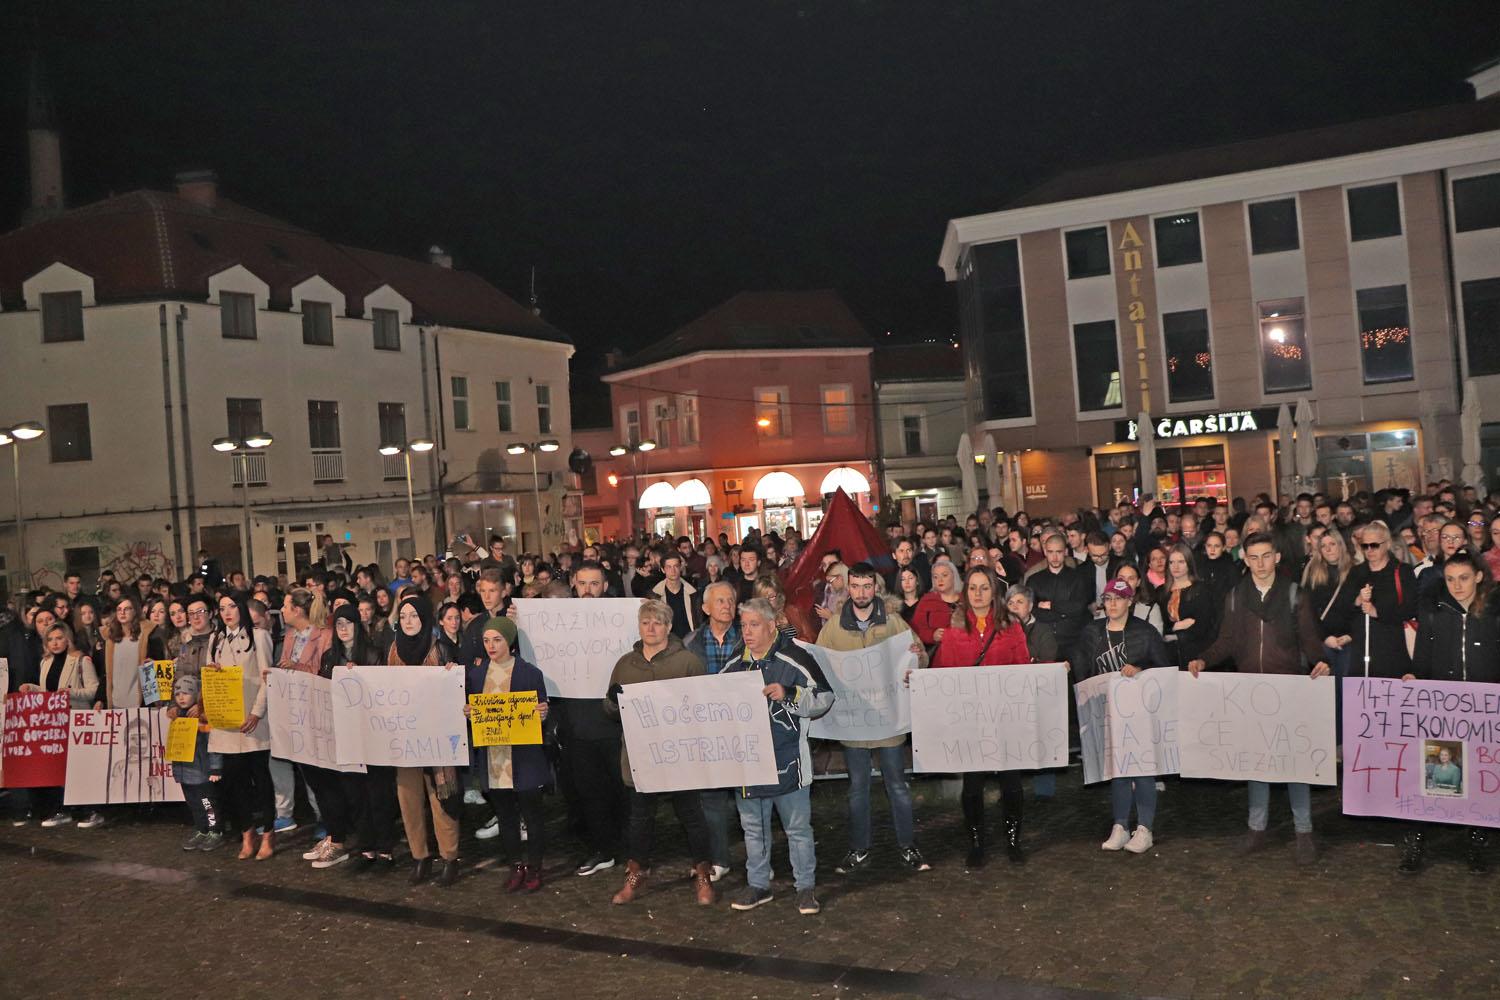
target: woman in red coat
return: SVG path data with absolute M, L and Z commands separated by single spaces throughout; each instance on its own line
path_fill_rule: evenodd
M 1010 616 L 1003 601 L 997 599 L 999 588 L 994 574 L 986 566 L 970 568 L 965 575 L 963 592 L 932 662 L 932 667 L 960 667 L 1028 664 L 1030 659 L 1023 625 Z M 970 868 L 983 866 L 985 858 L 983 799 L 984 784 L 992 772 L 968 772 L 963 775 L 961 801 L 971 843 L 966 865 Z M 1021 847 L 1022 793 L 1021 771 L 1009 770 L 993 774 L 1001 784 L 1002 821 L 1005 832 L 1007 857 L 1014 864 L 1024 864 L 1025 857 Z
M 953 618 L 954 610 L 961 597 L 957 567 L 944 556 L 931 566 L 932 588 L 922 595 L 913 614 L 910 624 L 921 642 L 932 650 L 941 640 Z

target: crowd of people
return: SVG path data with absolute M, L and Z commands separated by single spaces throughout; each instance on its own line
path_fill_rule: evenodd
M 221 573 L 211 559 L 184 580 L 100 578 L 93 594 L 71 573 L 60 589 L 18 594 L 0 615 L 0 651 L 8 656 L 10 691 L 66 691 L 73 708 L 145 706 L 138 663 L 174 659 L 171 716 L 201 718 L 203 672 L 241 666 L 246 721 L 234 731 L 201 725 L 195 759 L 174 765 L 192 827 L 182 849 L 209 852 L 237 843 L 239 859 L 269 860 L 303 800 L 317 823 L 315 843 L 302 857 L 313 868 L 383 872 L 395 866 L 398 816 L 411 857 L 410 882 L 450 885 L 460 876 L 460 837 L 465 805 L 485 807 L 479 839 L 500 838 L 511 892 L 537 892 L 553 837 L 565 833 L 579 842 L 578 877 L 625 866 L 614 904 L 631 904 L 654 876 L 656 816 L 667 799 L 688 843 L 693 898 L 709 906 L 743 846 L 746 884 L 730 905 L 747 911 L 772 900 L 773 817 L 784 829 L 799 913 L 818 913 L 809 721 L 828 711 L 836 694 L 801 642 L 848 651 L 909 634 L 918 669 L 1065 662 L 1075 683 L 1106 671 L 1132 675 L 1148 668 L 1500 682 L 1500 495 L 1439 482 L 1417 495 L 1393 489 L 1336 501 L 1317 493 L 1164 507 L 1152 498 L 1043 518 L 996 509 L 927 523 L 887 525 L 888 551 L 824 552 L 811 599 L 788 599 L 783 580 L 805 546 L 795 530 L 743 539 L 645 538 L 513 556 L 499 535 L 481 549 L 458 538 L 444 558 L 398 559 L 388 580 L 378 565 L 355 565 L 332 541 L 295 581 Z M 534 692 L 546 732 L 542 745 L 474 748 L 468 768 L 371 768 L 357 775 L 273 759 L 265 714 L 269 670 L 322 674 L 348 664 L 460 669 L 468 693 Z M 626 683 L 737 671 L 758 671 L 772 720 L 776 784 L 738 789 L 645 794 L 633 787 L 619 719 L 618 695 Z M 639 597 L 639 641 L 617 664 L 604 699 L 548 697 L 542 664 L 520 657 L 513 599 Z M 842 877 L 872 864 L 871 777 L 879 769 L 902 865 L 918 873 L 932 867 L 918 844 L 904 737 L 846 743 L 848 841 L 832 870 Z M 1056 795 L 1055 771 L 963 774 L 961 798 L 966 868 L 982 868 L 990 854 L 983 792 L 992 780 L 1000 785 L 1000 844 L 1009 863 L 1026 863 L 1023 778 L 1037 800 Z M 1121 777 L 1110 782 L 1108 850 L 1144 853 L 1153 847 L 1160 780 Z M 61 788 L 9 791 L 13 823 L 97 828 L 110 818 L 97 808 L 77 817 L 61 806 Z M 1287 784 L 1299 864 L 1317 859 L 1308 785 Z M 1245 854 L 1266 849 L 1271 785 L 1249 781 Z M 1400 872 L 1420 871 L 1425 849 L 1422 824 L 1402 826 Z M 1486 871 L 1487 830 L 1467 831 L 1469 869 Z M 547 794 L 563 798 L 567 822 L 547 829 Z M 1453 783 L 1452 759 L 1437 762 L 1431 781 Z

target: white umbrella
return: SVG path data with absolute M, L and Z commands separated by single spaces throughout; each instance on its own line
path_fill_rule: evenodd
M 1461 479 L 1464 485 L 1475 486 L 1480 496 L 1484 495 L 1484 470 L 1481 464 L 1481 427 L 1482 419 L 1480 399 L 1473 378 L 1464 383 L 1464 398 L 1461 412 L 1462 456 L 1463 465 Z
M 1001 505 L 1001 488 L 1002 480 L 997 451 L 992 434 L 986 432 L 981 439 L 981 451 L 985 459 L 984 463 L 986 487 L 988 495 L 987 503 L 991 508 Z
M 1296 426 L 1295 462 L 1296 474 L 1302 482 L 1303 488 L 1307 488 L 1317 476 L 1317 456 L 1314 415 L 1310 402 L 1305 396 L 1298 400 L 1295 416 Z
M 974 453 L 968 432 L 964 432 L 960 437 L 956 455 L 961 479 L 961 488 L 963 508 L 965 512 L 976 512 L 979 506 L 978 491 L 974 466 Z
M 1291 411 L 1287 403 L 1283 402 L 1278 411 L 1278 433 L 1281 476 L 1279 486 L 1280 494 L 1289 495 L 1294 493 L 1293 476 L 1293 465 L 1295 460 L 1293 434 L 1294 429 Z
M 1142 494 L 1157 494 L 1157 467 L 1153 426 L 1149 414 L 1142 410 L 1137 416 L 1137 437 L 1139 448 L 1139 468 Z

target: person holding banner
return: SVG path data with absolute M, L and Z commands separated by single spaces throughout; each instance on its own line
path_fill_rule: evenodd
M 1197 578 L 1193 551 L 1187 544 L 1178 542 L 1167 554 L 1168 581 L 1157 598 L 1167 630 L 1164 639 L 1172 655 L 1172 664 L 1180 668 L 1195 658 L 1208 644 L 1215 632 L 1217 612 L 1210 589 Z
M 654 842 L 656 812 L 662 800 L 669 800 L 685 833 L 693 865 L 692 874 L 695 897 L 698 905 L 712 905 L 717 898 L 712 886 L 709 832 L 704 818 L 700 793 L 696 790 L 644 793 L 635 788 L 626 745 L 621 741 L 620 764 L 623 783 L 629 790 L 630 816 L 627 840 L 627 876 L 624 884 L 611 900 L 617 905 L 630 903 L 639 895 L 650 873 Z M 671 632 L 672 608 L 664 601 L 651 599 L 643 601 L 638 612 L 639 641 L 620 659 L 613 670 L 603 708 L 612 719 L 620 715 L 619 697 L 624 685 L 705 675 L 706 665 Z
M 329 846 L 326 857 L 303 857 L 317 868 L 326 868 L 338 863 L 338 849 L 330 845 L 343 845 L 347 850 L 350 839 L 359 842 L 359 853 L 346 852 L 353 857 L 355 871 L 366 871 L 380 862 L 383 871 L 394 866 L 394 824 L 397 814 L 394 768 L 368 764 L 364 774 L 305 767 L 304 774 L 310 777 L 314 793 L 324 805 L 324 816 Z M 371 666 L 383 664 L 387 656 L 372 640 L 361 613 L 346 605 L 334 613 L 334 638 L 320 665 L 319 675 L 332 680 L 335 668 L 345 666 Z M 343 798 L 338 802 L 330 778 L 336 778 Z M 343 834 L 335 839 L 341 825 Z
M 1117 672 L 1129 679 L 1145 669 L 1174 666 L 1160 632 L 1132 612 L 1135 606 L 1133 587 L 1118 577 L 1106 585 L 1099 599 L 1106 617 L 1091 621 L 1084 628 L 1070 661 L 1075 682 L 1104 673 Z M 1110 835 L 1100 846 L 1106 851 L 1125 851 L 1142 854 L 1154 845 L 1154 821 L 1157 793 L 1155 776 L 1141 777 L 1116 777 L 1111 780 L 1111 801 L 1114 822 Z M 1132 804 L 1135 810 L 1137 822 L 1132 833 L 1129 823 Z
M 870 794 L 872 756 L 878 765 L 891 811 L 901 862 L 913 871 L 928 871 L 931 867 L 915 844 L 912 798 L 905 772 L 905 733 L 881 740 L 842 740 L 844 758 L 849 777 L 848 804 L 850 847 L 835 869 L 838 874 L 850 874 L 868 865 L 871 843 Z M 866 561 L 849 568 L 847 584 L 848 597 L 836 617 L 822 625 L 815 645 L 844 652 L 877 645 L 896 635 L 910 634 L 919 669 L 927 665 L 926 651 L 902 616 L 891 615 L 877 591 L 877 569 Z
M 947 557 L 941 557 L 931 565 L 932 589 L 922 595 L 910 620 L 910 624 L 920 640 L 931 649 L 935 649 L 953 616 L 953 611 L 960 598 L 957 566 Z
M 1233 659 L 1238 673 L 1308 674 L 1315 679 L 1331 673 L 1312 611 L 1300 598 L 1295 584 L 1276 572 L 1281 556 L 1273 536 L 1268 532 L 1254 532 L 1243 543 L 1243 560 L 1249 573 L 1226 596 L 1218 638 L 1187 666 L 1194 678 L 1206 667 Z M 1299 782 L 1286 782 L 1295 830 L 1295 859 L 1299 865 L 1311 865 L 1318 857 L 1311 816 L 1310 785 Z M 1248 781 L 1249 804 L 1248 829 L 1240 843 L 1239 852 L 1246 855 L 1265 847 L 1271 785 L 1265 782 Z
M 238 860 L 266 860 L 274 855 L 274 796 L 270 770 L 270 732 L 265 719 L 267 697 L 262 674 L 271 668 L 269 633 L 254 628 L 243 602 L 228 596 L 219 599 L 219 617 L 209 645 L 204 671 L 240 666 L 245 719 L 237 729 L 211 729 L 207 746 L 211 754 L 221 755 L 223 766 L 220 794 L 232 819 L 242 835 Z M 262 829 L 258 850 L 253 839 L 257 828 Z
M 704 621 L 690 633 L 683 644 L 704 662 L 708 674 L 717 674 L 731 661 L 743 654 L 743 642 L 736 613 L 736 589 L 731 583 L 720 580 L 707 584 L 702 592 Z M 709 833 L 713 880 L 716 881 L 730 870 L 729 832 L 731 817 L 737 815 L 730 790 L 720 788 L 704 790 L 701 794 L 701 802 Z
M 102 631 L 104 639 L 104 680 L 100 700 L 109 708 L 141 708 L 144 702 L 138 665 L 145 661 L 169 658 L 162 634 L 158 634 L 152 621 L 141 621 L 140 609 L 133 597 L 126 596 L 116 603 Z
M 1004 604 L 996 599 L 1000 587 L 993 573 L 986 566 L 975 566 L 966 571 L 962 595 L 932 661 L 932 667 L 961 667 L 1029 664 L 1031 660 L 1022 624 L 1010 616 Z M 976 868 L 984 866 L 986 847 L 983 794 L 987 778 L 997 777 L 1001 785 L 1002 824 L 1005 831 L 1007 858 L 1014 864 L 1025 864 L 1025 856 L 1021 845 L 1023 809 L 1022 773 L 1017 769 L 998 772 L 973 771 L 964 773 L 961 802 L 971 845 L 965 867 Z M 1048 545 L 1066 546 L 1060 534 L 1048 538 Z M 1060 550 L 1054 548 L 1048 555 L 1060 563 Z M 1031 577 L 1034 581 L 1049 576 L 1045 569 Z M 1080 586 L 1086 581 L 1077 576 Z
M 92 709 L 99 682 L 92 660 L 75 647 L 72 630 L 60 621 L 54 621 L 42 635 L 43 645 L 35 683 L 21 683 L 20 692 L 64 692 L 68 694 L 70 707 L 76 709 Z M 45 816 L 49 807 L 58 810 L 42 820 L 41 826 L 51 828 L 73 822 L 71 814 L 61 808 L 62 788 L 35 788 L 29 790 L 32 807 Z M 100 813 L 94 811 L 78 823 L 80 830 L 102 826 L 104 819 Z
M 194 677 L 174 678 L 172 690 L 173 701 L 180 713 L 178 721 L 185 721 L 195 729 L 194 752 L 191 760 L 174 762 L 170 765 L 172 776 L 182 787 L 185 802 L 193 821 L 194 833 L 180 845 L 184 851 L 200 850 L 206 852 L 216 851 L 225 844 L 219 786 L 222 780 L 222 757 L 208 751 L 209 733 L 205 724 L 186 716 L 186 712 L 200 701 L 199 679 Z
M 1359 676 L 1411 679 L 1412 675 L 1407 632 L 1417 616 L 1418 590 L 1412 566 L 1398 561 L 1391 554 L 1391 533 L 1384 522 L 1375 520 L 1358 529 L 1355 536 L 1365 561 L 1352 567 L 1335 609 L 1351 641 L 1348 646 L 1352 674 Z M 1414 645 L 1415 629 L 1410 637 Z

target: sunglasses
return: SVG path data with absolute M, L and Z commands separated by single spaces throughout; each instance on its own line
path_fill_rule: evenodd
M 1383 540 L 1379 542 L 1365 543 L 1361 543 L 1361 548 L 1365 550 L 1376 550 L 1386 544 Z

